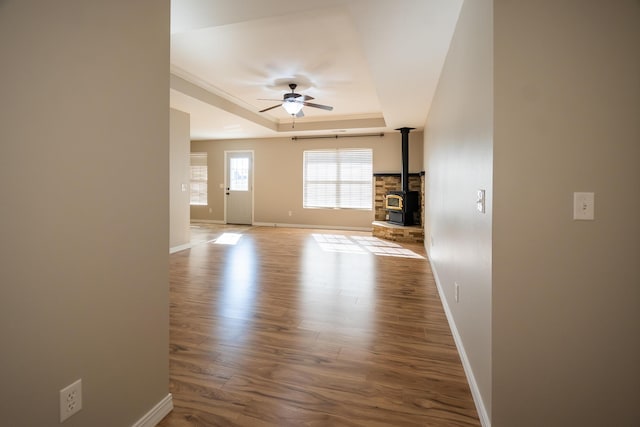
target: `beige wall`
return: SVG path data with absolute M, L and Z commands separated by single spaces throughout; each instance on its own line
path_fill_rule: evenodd
M 495 103 L 493 273 L 493 426 L 640 426 L 640 226 L 640 4 L 636 1 L 543 1 L 533 2 L 495 1 Z M 572 221 L 572 192 L 595 191 L 595 221 Z
M 15 427 L 59 425 L 59 390 L 80 377 L 83 382 L 84 409 L 65 422 L 64 426 L 130 426 L 168 394 L 168 253 L 169 119 L 168 106 L 169 2 L 72 0 L 57 2 L 26 0 L 4 0 L 0 2 L 0 96 L 0 385 L 0 424 Z
M 449 309 L 454 330 L 458 334 L 470 380 L 482 417 L 488 421 L 491 405 L 491 281 L 492 167 L 493 136 L 492 17 L 491 0 L 476 1 L 464 3 L 428 119 L 425 132 L 426 196 L 426 212 L 425 242 L 445 305 Z M 484 215 L 476 210 L 477 189 L 485 189 L 488 202 Z M 454 298 L 454 282 L 459 284 L 459 303 Z
M 597 2 L 535 2 L 465 2 L 425 131 L 425 163 L 427 171 L 427 246 L 441 286 L 475 383 L 494 427 L 526 426 L 634 426 L 640 424 L 640 364 L 640 275 L 637 265 L 640 255 L 640 185 L 640 55 L 640 3 L 631 1 Z M 596 221 L 572 221 L 572 196 L 574 191 L 593 191 L 596 195 Z M 485 216 L 477 215 L 470 192 L 487 185 L 489 206 Z M 452 282 L 461 281 L 460 303 L 454 302 Z
M 171 252 L 187 246 L 190 241 L 190 227 L 189 184 L 190 176 L 189 172 L 190 132 L 190 118 L 189 114 L 170 108 L 170 233 L 169 243 Z
M 292 141 L 290 137 L 269 139 L 245 140 L 192 141 L 191 152 L 207 152 L 209 168 L 209 206 L 191 206 L 191 218 L 197 220 L 224 221 L 224 191 L 218 186 L 224 182 L 224 150 L 253 150 L 255 167 L 254 208 L 254 222 L 258 223 L 357 228 L 370 228 L 373 220 L 373 211 L 356 210 L 302 209 L 303 150 L 330 148 L 372 148 L 374 159 L 373 172 L 399 173 L 401 169 L 401 136 L 398 132 L 386 134 L 383 138 L 378 136 L 350 138 L 303 140 Z M 413 131 L 409 135 L 409 172 L 421 172 L 423 163 L 422 132 Z

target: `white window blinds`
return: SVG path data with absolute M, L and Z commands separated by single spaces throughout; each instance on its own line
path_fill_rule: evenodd
M 303 208 L 333 208 L 372 209 L 372 149 L 334 149 L 332 150 L 320 150 L 304 151 L 303 167 L 304 171 L 303 196 Z
M 207 156 L 207 152 L 202 153 L 190 153 L 190 205 L 208 205 L 207 194 L 207 181 L 208 177 Z

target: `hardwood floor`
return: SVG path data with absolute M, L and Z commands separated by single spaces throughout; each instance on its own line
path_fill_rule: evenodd
M 191 249 L 170 256 L 170 387 L 175 409 L 160 423 L 160 427 L 211 426 L 480 426 L 477 414 L 422 245 L 397 244 L 372 238 L 370 233 L 259 227 L 192 226 L 193 240 L 200 242 Z M 236 244 L 219 244 L 221 238 L 232 241 L 239 235 Z

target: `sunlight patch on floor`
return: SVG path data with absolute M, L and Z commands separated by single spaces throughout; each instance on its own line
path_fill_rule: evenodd
M 404 248 L 399 244 L 374 237 L 362 236 L 349 236 L 333 234 L 320 234 L 314 233 L 312 235 L 314 239 L 323 250 L 327 252 L 353 253 L 358 254 L 371 253 L 381 256 L 388 256 L 410 258 L 424 259 L 424 257 L 408 249 Z
M 352 242 L 348 237 L 343 235 L 323 234 L 312 234 L 315 240 L 324 251 L 329 252 L 352 253 L 366 253 L 366 251 L 355 242 Z
M 211 242 L 215 244 L 228 245 L 236 245 L 241 237 L 242 235 L 243 234 L 235 233 L 223 233 L 221 236 L 216 239 L 211 241 Z

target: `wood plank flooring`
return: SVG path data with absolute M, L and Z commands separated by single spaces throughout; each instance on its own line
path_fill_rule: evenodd
M 163 427 L 222 426 L 480 426 L 477 414 L 422 245 L 398 244 L 373 238 L 370 233 L 261 227 L 244 227 L 199 225 L 192 228 L 194 248 L 170 255 L 170 387 L 175 409 L 158 426 Z M 235 244 L 220 244 L 220 240 L 232 240 L 240 236 Z

